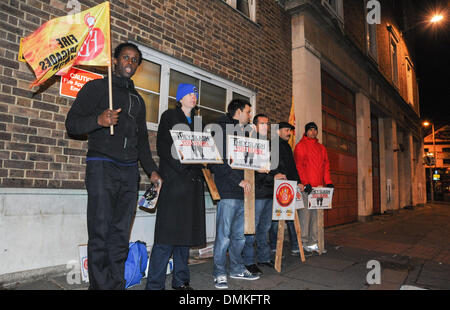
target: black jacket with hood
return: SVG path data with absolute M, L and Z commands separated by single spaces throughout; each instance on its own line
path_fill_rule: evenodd
M 223 164 L 219 164 L 209 165 L 214 175 L 215 183 L 220 195 L 221 199 L 244 199 L 244 189 L 238 185 L 244 178 L 244 171 L 242 170 L 232 169 L 228 164 L 226 156 L 227 152 L 226 148 L 227 134 L 232 135 L 244 135 L 244 127 L 240 125 L 238 121 L 230 117 L 228 113 L 225 115 L 220 117 L 216 122 L 222 129 L 222 141 L 218 141 L 220 135 L 213 133 L 216 145 L 218 145 L 219 152 L 221 150 L 220 145 L 222 145 L 222 150 L 221 154 L 223 159 Z M 231 132 L 226 132 L 227 123 L 238 130 Z
M 148 175 L 158 169 L 152 157 L 149 144 L 146 123 L 146 109 L 144 101 L 134 88 L 134 82 L 130 79 L 113 75 L 112 81 L 113 105 L 114 110 L 121 108 L 119 115 L 118 123 L 114 128 L 114 135 L 110 135 L 110 128 L 100 126 L 97 122 L 97 118 L 104 110 L 109 109 L 108 78 L 89 81 L 78 93 L 77 97 L 67 115 L 65 124 L 69 135 L 80 136 L 88 134 L 88 157 L 98 157 L 109 158 L 122 163 L 133 163 L 139 160 L 143 168 Z

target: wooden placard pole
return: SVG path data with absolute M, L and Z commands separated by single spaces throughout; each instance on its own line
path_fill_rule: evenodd
M 317 215 L 318 235 L 318 242 L 319 254 L 320 256 L 323 252 L 324 248 L 324 211 L 323 209 L 319 209 L 318 211 L 317 209 Z
M 304 252 L 301 235 L 301 228 L 299 220 L 299 218 L 297 210 L 295 212 L 294 227 L 295 225 L 296 234 L 300 252 L 301 261 L 304 262 L 305 262 L 305 257 Z
M 255 234 L 255 179 L 254 170 L 250 170 L 246 169 L 244 172 L 244 180 L 248 181 L 251 185 L 251 189 L 250 193 L 244 193 L 244 234 Z
M 108 61 L 108 84 L 109 106 L 109 110 L 113 110 L 112 86 L 112 55 L 111 51 L 112 51 L 111 29 L 111 17 L 110 8 L 110 4 L 108 1 L 107 5 L 108 9 L 108 20 L 109 18 L 107 25 L 107 33 L 109 36 L 108 40 L 109 42 L 108 47 L 107 45 L 109 58 Z M 110 135 L 114 135 L 114 126 L 110 124 Z
M 112 110 L 113 110 L 113 106 L 112 89 L 112 75 L 111 62 L 108 66 L 108 85 L 109 103 L 109 109 Z M 110 135 L 114 135 L 114 126 L 112 125 L 110 125 Z
M 274 267 L 277 272 L 281 272 L 282 252 L 283 251 L 284 235 L 285 220 L 279 220 L 278 226 L 277 241 L 276 248 L 275 263 L 275 267 Z M 295 227 L 297 240 L 298 242 L 300 253 L 300 258 L 302 262 L 305 262 L 305 257 L 302 243 L 301 234 L 301 229 L 299 220 L 298 213 L 299 212 L 295 211 L 294 225 Z
M 275 265 L 275 269 L 277 272 L 281 272 L 281 268 L 282 254 L 284 239 L 284 234 L 285 220 L 279 220 L 278 223 L 277 243 L 276 246 Z
M 216 201 L 221 199 L 215 183 L 212 177 L 210 170 L 206 168 L 202 168 L 202 171 L 206 181 L 212 199 Z

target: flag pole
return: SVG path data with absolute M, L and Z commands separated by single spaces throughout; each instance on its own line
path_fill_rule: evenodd
M 108 47 L 109 51 L 108 56 L 109 54 L 108 73 L 108 80 L 109 100 L 109 110 L 113 110 L 112 88 L 112 67 L 111 50 L 112 52 L 111 43 L 112 45 L 111 38 L 111 34 L 110 25 L 111 21 L 110 8 L 110 4 L 108 0 L 108 17 L 109 15 L 108 22 L 108 28 L 109 42 Z M 110 124 L 110 135 L 114 135 L 114 126 Z
M 111 55 L 110 58 L 110 63 L 108 66 L 108 75 L 109 101 L 109 109 L 113 110 L 112 92 L 112 78 L 111 61 Z M 114 126 L 112 125 L 110 125 L 110 135 L 114 135 Z

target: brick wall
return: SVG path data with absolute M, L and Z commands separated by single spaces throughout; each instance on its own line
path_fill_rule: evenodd
M 365 4 L 364 1 L 344 1 L 344 25 L 346 34 L 358 48 L 365 54 L 366 52 L 366 38 L 365 40 L 366 32 Z
M 401 9 L 397 6 L 400 4 L 406 5 L 407 3 L 399 2 L 395 8 L 392 0 L 383 2 L 381 8 L 381 24 L 377 26 L 378 63 L 378 67 L 380 71 L 390 84 L 395 87 L 403 99 L 408 102 L 406 70 L 406 61 L 405 57 L 409 55 L 414 65 L 415 63 L 414 54 L 411 46 L 408 46 L 401 33 L 403 25 L 398 12 Z M 399 40 L 397 48 L 398 77 L 399 81 L 397 86 L 394 85 L 392 78 L 392 66 L 390 58 L 390 34 L 387 28 L 389 24 L 392 26 Z M 415 69 L 413 72 L 414 111 L 419 114 L 419 100 L 417 88 L 417 83 Z M 409 14 L 414 14 L 411 7 L 408 5 Z
M 181 0 L 177 1 L 111 0 L 111 23 L 113 47 L 122 41 L 133 40 L 253 90 L 257 93 L 257 113 L 268 113 L 273 121 L 287 120 L 290 108 L 292 90 L 290 17 L 273 1 L 257 1 L 257 23 L 252 22 L 220 0 Z M 84 170 L 87 141 L 68 139 L 64 124 L 65 117 L 73 100 L 59 96 L 59 77 L 52 78 L 40 88 L 29 89 L 29 85 L 34 79 L 34 75 L 26 63 L 17 61 L 20 38 L 28 35 L 46 21 L 69 13 L 66 0 L 3 0 L 0 5 L 0 187 L 73 188 L 84 188 Z M 104 1 L 79 0 L 82 10 L 96 5 Z M 152 153 L 156 153 L 155 144 L 156 132 L 149 131 Z M 148 179 L 141 172 L 144 183 Z

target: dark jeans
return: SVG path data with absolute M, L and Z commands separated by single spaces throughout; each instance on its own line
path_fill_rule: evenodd
M 245 245 L 243 249 L 243 259 L 244 265 L 252 265 L 256 263 L 270 262 L 271 257 L 269 244 L 267 239 L 268 233 L 272 223 L 272 211 L 273 199 L 255 199 L 255 234 L 249 235 L 245 235 Z M 254 246 L 256 241 L 256 256 Z
M 289 239 L 290 239 L 291 250 L 299 250 L 299 247 L 296 233 L 295 228 L 294 221 L 292 220 L 286 220 L 286 222 L 288 230 Z M 280 221 L 272 221 L 271 227 L 269 231 L 269 241 L 271 250 L 276 250 L 277 237 L 278 231 L 278 222 Z
M 243 263 L 242 251 L 245 245 L 244 224 L 244 200 L 240 199 L 221 199 L 218 203 L 217 207 L 216 224 L 216 236 L 214 245 L 213 272 L 214 277 L 222 276 L 227 276 L 227 257 L 229 257 L 229 271 L 230 275 L 242 274 L 246 269 Z
M 190 275 L 188 265 L 189 251 L 189 247 L 185 246 L 174 246 L 170 245 L 154 244 L 149 261 L 149 266 L 147 279 L 146 290 L 161 290 L 165 289 L 167 265 L 172 254 L 173 254 L 173 268 L 172 287 L 179 287 L 190 282 Z
M 124 273 L 125 263 L 128 254 L 130 230 L 137 203 L 139 172 L 137 166 L 120 166 L 114 163 L 105 161 L 88 161 L 86 167 L 86 176 L 85 181 L 88 194 L 87 219 L 88 239 L 88 269 L 90 289 L 125 289 Z

